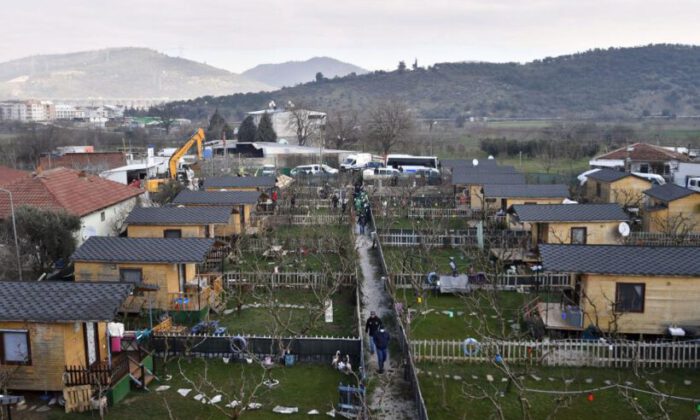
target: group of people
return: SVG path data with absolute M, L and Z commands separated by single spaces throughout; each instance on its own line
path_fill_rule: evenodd
M 353 194 L 353 202 L 357 216 L 357 220 L 358 230 L 361 235 L 365 234 L 367 227 L 371 221 L 371 211 L 369 201 L 369 197 L 362 184 L 358 182 L 355 186 Z
M 377 315 L 375 311 L 370 311 L 370 317 L 366 320 L 365 332 L 369 335 L 370 353 L 373 354 L 377 353 L 378 373 L 384 373 L 384 365 L 388 357 L 388 348 L 390 339 L 390 335 L 385 329 L 381 320 Z

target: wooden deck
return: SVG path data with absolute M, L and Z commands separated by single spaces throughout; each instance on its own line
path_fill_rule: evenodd
M 573 331 L 581 331 L 583 330 L 582 326 L 572 324 L 570 320 L 566 318 L 565 312 L 562 308 L 561 304 L 557 303 L 539 302 L 537 304 L 537 311 L 544 324 L 546 329 L 564 330 Z

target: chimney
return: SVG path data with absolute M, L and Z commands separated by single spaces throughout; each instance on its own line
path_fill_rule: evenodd
M 78 177 L 81 178 L 86 178 L 87 176 L 86 172 L 83 170 L 82 170 L 78 173 Z

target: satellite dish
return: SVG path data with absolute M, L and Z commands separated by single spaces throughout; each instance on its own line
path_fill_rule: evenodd
M 495 159 L 493 155 L 489 155 L 488 158 L 488 160 L 493 160 Z
M 618 232 L 619 232 L 621 236 L 625 237 L 629 236 L 630 232 L 631 232 L 629 224 L 625 222 L 621 222 L 618 226 Z
M 81 231 L 81 235 L 83 240 L 86 240 L 91 237 L 97 235 L 97 233 L 94 227 L 89 226 L 84 228 Z
M 474 158 L 472 162 L 473 166 L 478 166 L 479 162 L 478 159 Z

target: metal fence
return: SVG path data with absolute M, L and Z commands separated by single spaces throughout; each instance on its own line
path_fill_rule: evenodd
M 410 346 L 416 361 L 485 363 L 493 361 L 497 354 L 505 361 L 510 363 L 552 366 L 628 368 L 634 367 L 649 368 L 696 368 L 700 366 L 700 341 L 675 342 L 608 341 L 578 340 L 555 340 L 546 342 L 530 341 L 512 341 L 488 340 L 478 343 L 471 342 L 467 344 L 458 340 L 412 340 Z
M 527 274 L 517 274 L 501 273 L 495 276 L 480 273 L 475 276 L 478 278 L 478 287 L 494 287 L 499 290 L 513 290 L 521 288 L 525 289 L 550 288 L 568 289 L 574 286 L 572 275 L 567 273 L 549 273 Z M 401 289 L 412 288 L 426 284 L 427 273 L 391 273 L 389 278 L 394 287 Z M 486 282 L 480 281 L 486 276 Z
M 224 284 L 228 289 L 240 285 L 256 285 L 274 287 L 307 288 L 312 288 L 339 285 L 345 287 L 355 287 L 357 284 L 357 277 L 355 273 L 342 273 L 340 272 L 327 274 L 319 272 L 281 272 L 277 273 L 267 272 L 248 272 L 230 271 L 224 273 L 223 278 Z
M 625 245 L 646 246 L 700 246 L 700 233 L 690 233 L 678 235 L 661 233 L 639 232 L 631 232 L 629 236 L 625 238 Z
M 387 229 L 379 230 L 378 236 L 385 246 L 421 246 L 419 245 L 442 247 L 475 247 L 479 245 L 479 236 L 476 228 L 461 230 L 450 230 L 437 231 L 405 229 Z M 486 247 L 505 248 L 524 248 L 530 242 L 530 233 L 526 231 L 496 230 L 484 230 L 483 237 L 483 242 Z

